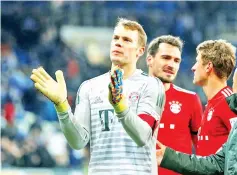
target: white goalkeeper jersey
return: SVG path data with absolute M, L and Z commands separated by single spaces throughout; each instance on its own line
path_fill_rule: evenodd
M 108 87 L 110 80 L 110 74 L 107 73 L 84 82 L 79 88 L 76 101 L 76 107 L 74 115 L 69 111 L 63 114 L 58 114 L 61 120 L 67 116 L 71 119 L 68 122 L 77 123 L 81 126 L 78 127 L 74 124 L 82 139 L 78 142 L 87 142 L 89 136 L 90 142 L 90 151 L 89 174 L 94 175 L 104 175 L 108 174 L 113 175 L 149 175 L 153 174 L 157 175 L 157 165 L 155 152 L 156 148 L 157 130 L 154 131 L 149 139 L 143 142 L 147 143 L 143 146 L 138 146 L 134 140 L 130 136 L 124 128 L 120 120 L 115 114 L 114 110 L 108 99 Z M 136 70 L 132 76 L 125 80 L 123 80 L 123 91 L 129 105 L 130 109 L 137 116 L 132 120 L 128 121 L 136 130 L 136 134 L 139 136 L 149 133 L 148 130 L 152 130 L 157 126 L 150 126 L 145 122 L 141 123 L 137 122 L 140 114 L 145 114 L 153 117 L 158 122 L 162 113 L 165 101 L 165 93 L 163 85 L 159 79 L 145 75 L 141 70 Z M 80 143 L 83 147 L 87 143 Z M 61 127 L 63 127 L 63 122 L 61 122 Z M 64 126 L 64 135 L 66 131 Z M 83 129 L 85 131 L 79 131 Z

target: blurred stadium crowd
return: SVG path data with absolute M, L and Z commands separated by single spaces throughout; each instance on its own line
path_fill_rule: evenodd
M 14 1 L 16 2 L 1 2 L 1 117 L 1 163 L 2 167 L 70 167 L 81 169 L 87 165 L 89 153 L 88 149 L 77 151 L 71 149 L 66 142 L 66 140 L 60 130 L 53 104 L 44 97 L 33 88 L 33 84 L 29 78 L 32 69 L 42 65 L 50 75 L 54 77 L 54 72 L 58 69 L 63 70 L 67 84 L 69 100 L 73 106 L 75 99 L 77 90 L 80 84 L 85 80 L 96 76 L 109 70 L 110 62 L 97 62 L 90 59 L 85 52 L 85 48 L 80 48 L 76 52 L 69 47 L 62 39 L 60 35 L 60 28 L 64 25 L 103 27 L 113 27 L 118 17 L 125 17 L 136 20 L 143 25 L 148 37 L 148 41 L 155 37 L 165 34 L 170 34 L 181 37 L 185 42 L 181 69 L 176 81 L 176 84 L 184 88 L 198 92 L 204 105 L 206 100 L 203 95 L 201 89 L 192 85 L 192 78 L 191 67 L 195 60 L 196 46 L 201 42 L 208 39 L 215 39 L 220 38 L 227 39 L 233 44 L 237 45 L 237 2 L 157 2 L 153 1 L 147 2 L 143 1 L 131 2 L 102 1 L 90 2 L 47 1 L 43 2 L 38 1 L 32 2 Z M 139 67 L 146 71 L 146 64 L 144 58 L 139 61 Z

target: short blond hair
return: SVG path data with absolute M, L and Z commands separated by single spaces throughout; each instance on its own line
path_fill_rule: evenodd
M 201 54 L 201 56 L 204 65 L 208 63 L 208 62 L 212 62 L 216 75 L 220 78 L 225 78 L 223 77 L 229 78 L 235 66 L 236 62 L 236 58 L 235 54 L 236 52 L 236 48 L 230 43 L 225 40 L 220 39 L 218 40 L 208 40 L 201 43 L 197 46 L 196 51 Z
M 146 46 L 147 40 L 147 36 L 142 26 L 138 22 L 130 20 L 123 18 L 118 18 L 118 20 L 115 27 L 122 26 L 125 28 L 133 31 L 136 30 L 138 31 L 138 42 L 139 46 L 144 47 Z

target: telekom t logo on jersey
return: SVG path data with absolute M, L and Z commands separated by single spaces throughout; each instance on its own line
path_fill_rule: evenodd
M 102 131 L 110 131 L 111 124 L 113 123 L 114 119 L 114 110 L 112 109 L 108 109 L 104 110 L 100 110 L 99 113 L 101 123 L 102 129 Z

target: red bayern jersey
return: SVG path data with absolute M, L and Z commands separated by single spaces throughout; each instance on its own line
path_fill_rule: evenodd
M 191 154 L 192 152 L 192 143 L 191 132 L 197 133 L 200 126 L 202 114 L 202 107 L 199 96 L 194 92 L 183 89 L 175 85 L 171 84 L 170 88 L 166 92 L 166 101 L 165 108 L 160 121 L 158 135 L 158 140 L 165 145 L 170 147 L 178 151 L 179 151 Z M 159 167 L 158 174 L 161 175 L 177 175 L 178 173 Z
M 206 156 L 211 154 L 215 154 L 222 145 L 222 144 L 226 142 L 228 136 L 231 129 L 231 125 L 237 120 L 237 115 L 233 112 L 231 110 L 228 105 L 225 98 L 229 96 L 234 93 L 232 91 L 227 85 L 226 87 L 222 89 L 210 100 L 208 102 L 206 106 L 201 124 L 200 130 L 198 135 L 197 154 L 197 155 Z

